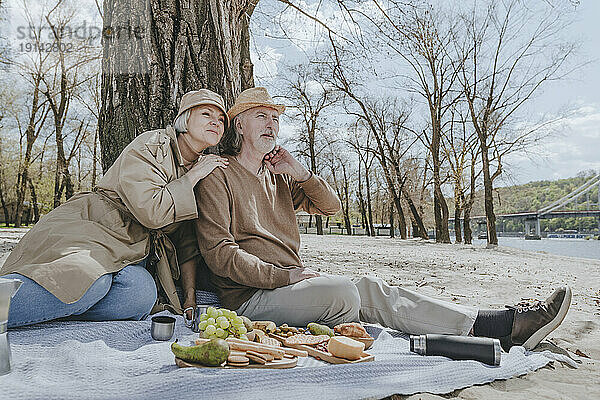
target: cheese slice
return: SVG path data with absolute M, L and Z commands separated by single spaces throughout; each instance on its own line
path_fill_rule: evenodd
M 344 336 L 335 336 L 331 337 L 328 343 L 328 351 L 334 356 L 351 360 L 357 360 L 361 358 L 365 347 L 364 343 L 360 342 Z

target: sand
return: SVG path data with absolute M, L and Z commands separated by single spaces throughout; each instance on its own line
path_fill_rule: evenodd
M 419 292 L 454 302 L 485 308 L 503 308 L 505 304 L 513 304 L 524 298 L 545 299 L 558 285 L 569 284 L 573 291 L 573 301 L 566 319 L 536 350 L 547 349 L 569 355 L 579 363 L 578 370 L 557 362 L 524 376 L 459 390 L 443 396 L 420 394 L 406 397 L 396 396 L 392 398 L 425 399 L 456 398 L 465 399 L 585 399 L 600 398 L 600 260 L 581 259 L 526 251 L 505 247 L 490 249 L 465 245 L 446 245 L 417 240 L 359 237 L 302 235 L 301 255 L 306 265 L 319 271 L 350 276 L 374 275 L 383 278 L 390 284 L 401 285 Z M 0 229 L 0 265 L 4 262 L 10 250 L 24 233 L 25 229 Z

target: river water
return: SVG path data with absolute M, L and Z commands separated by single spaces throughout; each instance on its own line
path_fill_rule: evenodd
M 498 237 L 499 246 L 506 246 L 531 251 L 536 251 L 559 255 L 574 257 L 594 259 L 600 259 L 600 240 L 570 239 L 549 239 L 543 238 L 540 240 L 525 240 L 524 238 L 506 237 Z M 483 247 L 487 244 L 485 240 L 473 239 L 473 245 Z

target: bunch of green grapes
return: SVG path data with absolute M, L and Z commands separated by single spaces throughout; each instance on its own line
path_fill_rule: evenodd
M 208 307 L 207 312 L 200 315 L 199 329 L 203 338 L 219 338 L 224 339 L 230 336 L 246 340 L 248 340 L 247 335 L 246 337 L 247 330 L 242 319 L 233 311 L 222 308 L 218 309 L 214 307 Z

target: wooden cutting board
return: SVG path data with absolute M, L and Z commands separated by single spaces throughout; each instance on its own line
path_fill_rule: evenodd
M 280 360 L 275 360 L 268 362 L 265 364 L 258 364 L 250 363 L 249 365 L 242 367 L 238 367 L 227 365 L 215 367 L 211 367 L 185 361 L 180 359 L 176 357 L 175 360 L 176 365 L 181 368 L 193 367 L 206 368 L 234 369 L 251 368 L 263 368 L 280 369 L 291 368 L 296 366 L 298 361 L 298 357 L 289 358 L 284 358 Z
M 298 344 L 292 345 L 286 345 L 286 346 L 298 349 L 307 351 L 309 355 L 315 358 L 334 364 L 338 364 L 357 363 L 364 362 L 373 361 L 375 357 L 365 352 L 362 353 L 362 357 L 357 360 L 350 360 L 338 357 L 333 356 L 331 353 L 322 351 L 316 348 L 311 346 Z M 285 337 L 281 336 L 271 333 L 269 335 L 280 341 L 283 345 Z

